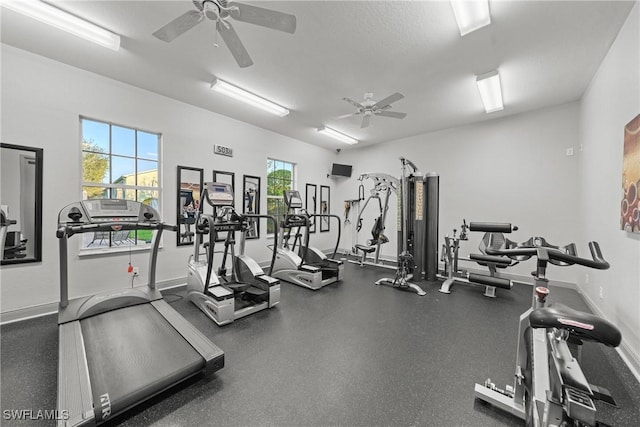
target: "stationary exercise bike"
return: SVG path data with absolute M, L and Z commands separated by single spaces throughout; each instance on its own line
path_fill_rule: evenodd
M 250 229 L 249 218 L 266 218 L 272 221 L 277 232 L 277 221 L 272 216 L 253 214 L 240 214 L 233 207 L 233 190 L 229 184 L 207 182 L 204 187 L 202 198 L 217 211 L 215 216 L 198 212 L 195 230 L 196 236 L 194 253 L 188 260 L 187 297 L 219 326 L 224 325 L 251 314 L 278 305 L 280 298 L 280 281 L 266 274 L 257 262 L 244 254 L 246 235 Z M 214 259 L 216 234 L 226 232 L 222 260 L 216 273 L 214 270 Z M 227 275 L 226 262 L 229 255 L 232 260 L 232 269 L 230 279 Z M 234 232 L 240 232 L 238 255 L 235 252 Z M 275 261 L 275 248 L 271 262 L 272 268 Z M 207 257 L 202 259 L 203 247 Z M 208 242 L 203 241 L 205 235 L 209 236 Z
M 451 287 L 455 282 L 481 286 L 485 287 L 484 297 L 496 298 L 496 288 L 511 290 L 513 284 L 511 280 L 499 276 L 498 269 L 502 269 L 516 265 L 520 261 L 515 261 L 505 256 L 487 255 L 487 249 L 497 249 L 515 247 L 515 243 L 505 238 L 503 234 L 518 230 L 518 227 L 507 223 L 495 223 L 471 222 L 468 226 L 464 219 L 459 236 L 456 235 L 457 229 L 453 229 L 453 236 L 445 236 L 445 243 L 442 247 L 441 259 L 445 264 L 444 275 L 438 276 L 445 279 L 438 292 L 451 294 Z M 470 254 L 468 258 L 459 258 L 459 242 L 468 240 L 468 231 L 486 232 L 479 245 L 480 254 Z M 458 265 L 460 260 L 472 261 L 489 269 L 489 275 L 468 272 L 460 269 Z
M 616 404 L 607 389 L 589 384 L 580 367 L 579 360 L 573 356 L 580 353 L 582 341 L 598 342 L 611 347 L 617 347 L 621 341 L 621 333 L 613 324 L 592 314 L 578 311 L 561 304 L 551 304 L 545 308 L 545 302 L 549 292 L 545 269 L 549 263 L 562 266 L 575 264 L 597 269 L 609 269 L 609 264 L 604 260 L 597 241 L 589 242 L 592 259 L 577 257 L 574 244 L 561 247 L 550 245 L 542 238 L 536 237 L 513 249 L 487 250 L 489 254 L 513 257 L 522 260 L 532 257 L 537 257 L 537 270 L 533 273 L 535 281 L 532 307 L 520 316 L 515 379 L 514 385 L 501 390 L 487 378 L 484 384 L 475 384 L 475 396 L 526 421 L 529 426 L 597 426 L 594 399 Z M 569 348 L 574 347 L 574 355 Z

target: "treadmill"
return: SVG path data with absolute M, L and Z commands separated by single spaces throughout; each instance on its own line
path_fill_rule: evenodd
M 98 425 L 184 380 L 200 373 L 211 374 L 224 366 L 224 352 L 209 340 L 169 305 L 155 287 L 156 262 L 162 230 L 177 231 L 177 227 L 162 223 L 157 212 L 151 207 L 136 201 L 113 199 L 96 199 L 72 203 L 59 212 L 57 234 L 60 252 L 59 360 L 57 413 L 67 418 L 58 422 L 59 426 Z M 68 287 L 67 242 L 72 235 L 86 233 L 120 231 L 126 230 L 154 230 L 155 234 L 150 255 L 149 284 L 68 300 Z

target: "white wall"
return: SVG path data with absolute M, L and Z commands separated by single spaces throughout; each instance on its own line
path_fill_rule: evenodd
M 1 159 L 0 170 L 0 177 L 2 184 L 2 192 L 1 196 L 2 205 L 7 206 L 8 212 L 5 212 L 9 219 L 17 221 L 15 225 L 11 226 L 10 231 L 22 230 L 20 210 L 21 206 L 20 199 L 20 182 L 21 178 L 20 169 L 20 155 L 27 153 L 23 151 L 10 149 L 2 149 L 0 155 Z
M 528 113 L 412 137 L 374 146 L 341 152 L 338 156 L 338 163 L 354 164 L 352 179 L 338 184 L 339 200 L 357 198 L 357 177 L 364 172 L 383 172 L 395 176 L 400 176 L 400 155 L 408 158 L 423 172 L 437 172 L 440 176 L 439 242 L 455 228 L 459 230 L 462 221 L 511 222 L 519 227 L 519 231 L 507 236 L 516 241 L 523 241 L 532 236 L 543 236 L 553 244 L 562 245 L 579 240 L 578 217 L 578 205 L 577 156 L 566 156 L 566 148 L 578 148 L 578 103 L 571 103 Z M 392 240 L 384 248 L 383 254 L 394 258 L 396 251 L 396 208 L 394 199 L 389 214 L 386 235 Z M 549 269 L 548 276 L 557 280 L 575 282 L 575 267 Z M 461 242 L 461 256 L 476 251 L 483 233 L 470 233 L 468 242 Z M 374 216 L 370 215 L 364 220 L 359 242 L 369 238 Z M 531 261 L 514 267 L 511 273 L 528 276 L 535 267 Z M 341 247 L 349 248 L 351 244 L 350 227 L 344 235 Z M 365 183 L 367 197 L 371 186 L 370 181 Z M 377 215 L 377 206 L 366 207 Z M 376 125 L 384 126 L 382 119 Z
M 335 153 L 109 79 L 2 44 L 2 142 L 44 148 L 43 247 L 43 263 L 2 267 L 1 313 L 8 311 L 58 301 L 58 249 L 55 234 L 58 211 L 64 206 L 81 198 L 80 138 L 79 115 L 163 134 L 161 183 L 162 187 L 162 216 L 166 222 L 176 223 L 176 166 L 180 165 L 205 168 L 205 178 L 210 180 L 213 169 L 236 172 L 236 188 L 241 194 L 242 174 L 262 176 L 262 212 L 266 213 L 266 158 L 271 157 L 298 163 L 298 188 L 304 191 L 305 182 L 332 185 L 326 174 L 335 158 Z M 70 244 L 70 297 L 85 295 L 101 290 L 122 288 L 130 283 L 126 270 L 129 261 L 127 254 L 85 258 L 78 258 L 75 244 Z M 186 262 L 192 250 L 188 247 L 176 247 L 174 234 L 167 233 L 159 258 L 157 281 L 175 281 L 186 277 Z M 247 242 L 247 254 L 261 263 L 271 258 L 265 246 L 269 242 L 264 238 Z M 314 247 L 331 248 L 336 235 L 327 233 L 313 235 Z M 146 283 L 147 253 L 134 254 L 132 263 L 141 267 L 141 276 L 136 282 Z M 217 143 L 234 148 L 234 158 L 213 155 L 213 146 Z
M 601 313 L 620 327 L 623 335 L 623 349 L 640 373 L 640 235 L 621 231 L 619 222 L 621 197 L 623 142 L 624 126 L 640 112 L 640 6 L 636 4 L 582 99 L 580 113 L 580 141 L 584 149 L 579 155 L 580 208 L 578 217 L 580 224 L 583 243 L 588 239 L 597 240 L 612 267 L 606 271 L 589 271 L 588 282 L 584 271 L 579 278 L 579 286 L 590 303 Z

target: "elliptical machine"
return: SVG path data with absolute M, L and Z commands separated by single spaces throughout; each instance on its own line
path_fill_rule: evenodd
M 284 197 L 287 211 L 280 226 L 280 234 L 279 243 L 273 243 L 277 251 L 274 265 L 270 271 L 270 275 L 282 280 L 311 289 L 316 290 L 335 282 L 343 280 L 344 274 L 344 263 L 340 260 L 333 259 L 337 251 L 341 233 L 341 220 L 337 215 L 325 214 L 308 214 L 302 207 L 302 200 L 297 190 L 285 190 Z M 319 218 L 336 218 L 338 225 L 338 237 L 332 257 L 327 257 L 323 252 L 309 245 L 310 217 Z M 288 244 L 293 230 L 295 230 L 293 238 L 293 244 Z
M 536 256 L 537 268 L 534 274 L 534 293 L 531 307 L 520 316 L 515 377 L 514 384 L 501 389 L 488 379 L 483 384 L 475 384 L 475 397 L 485 401 L 526 421 L 528 426 L 542 427 L 563 426 L 597 426 L 595 400 L 600 400 L 616 405 L 607 389 L 589 384 L 581 369 L 579 361 L 582 341 L 593 341 L 615 348 L 621 343 L 621 334 L 617 327 L 606 320 L 592 314 L 578 311 L 561 304 L 551 304 L 545 308 L 546 299 L 549 293 L 546 269 L 548 263 L 563 266 L 575 264 L 597 269 L 609 269 L 609 264 L 603 257 L 597 242 L 593 241 L 589 244 L 592 259 L 581 258 L 577 256 L 574 244 L 561 247 L 550 245 L 542 237 L 534 237 L 514 249 L 487 250 L 488 254 L 512 257 L 521 260 Z
M 195 250 L 188 262 L 187 297 L 219 326 L 224 325 L 251 314 L 278 305 L 280 298 L 280 281 L 265 274 L 256 261 L 244 254 L 246 235 L 250 228 L 248 218 L 265 218 L 272 221 L 277 232 L 277 221 L 272 216 L 253 214 L 240 214 L 233 207 L 233 191 L 230 184 L 206 182 L 204 187 L 195 229 L 196 237 L 194 246 Z M 214 272 L 215 237 L 218 232 L 227 232 L 221 264 L 217 272 Z M 217 211 L 216 216 L 202 213 L 204 200 Z M 227 278 L 226 263 L 228 255 L 232 257 L 232 266 L 231 279 Z M 239 249 L 236 255 L 234 235 L 236 231 L 240 232 Z M 271 269 L 276 258 L 274 249 L 271 264 Z M 206 258 L 202 259 L 202 248 L 205 248 Z M 209 236 L 208 242 L 203 242 L 205 235 Z

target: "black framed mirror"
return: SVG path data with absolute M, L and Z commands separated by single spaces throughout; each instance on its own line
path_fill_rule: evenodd
M 234 197 L 233 207 L 237 206 L 236 205 L 235 188 L 235 173 L 226 171 L 213 170 L 213 182 L 225 183 L 231 185 Z M 216 233 L 214 238 L 216 242 L 225 241 L 227 232 L 214 232 Z M 216 210 L 214 209 L 213 215 L 216 216 L 217 214 Z
M 305 201 L 305 208 L 310 215 L 310 222 L 309 233 L 316 233 L 316 217 L 312 216 L 317 213 L 317 187 L 315 184 L 311 184 L 307 183 L 305 187 L 305 194 L 306 192 Z
M 320 185 L 320 214 L 326 215 L 330 215 L 330 187 L 328 186 Z M 330 231 L 330 217 L 320 217 L 320 232 L 326 232 Z
M 193 245 L 195 235 L 195 229 L 196 213 L 199 209 L 199 205 L 203 186 L 203 169 L 184 166 L 177 166 L 177 220 L 179 231 L 177 234 L 177 246 Z
M 2 218 L 0 228 L 0 252 L 2 265 L 38 262 L 42 262 L 42 197 L 43 175 L 43 149 L 39 148 L 5 143 L 0 143 L 0 155 L 1 189 L 0 209 Z
M 243 214 L 260 214 L 260 176 L 243 175 Z M 248 218 L 249 226 L 246 235 L 246 239 L 258 239 L 260 236 L 260 223 L 259 218 Z

